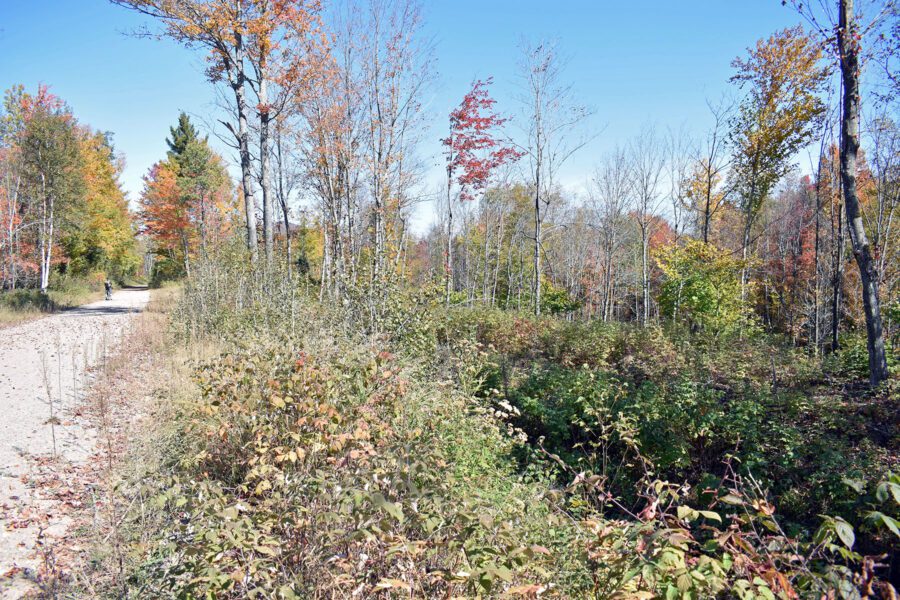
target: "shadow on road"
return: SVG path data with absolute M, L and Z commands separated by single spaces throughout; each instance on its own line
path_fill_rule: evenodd
M 65 311 L 64 314 L 72 316 L 98 316 L 105 315 L 126 314 L 135 312 L 139 312 L 139 308 L 127 306 L 117 306 L 113 304 L 108 306 L 83 306 L 70 309 Z
M 129 305 L 125 306 L 119 304 L 123 299 L 114 297 L 109 301 L 101 301 L 97 303 L 75 307 L 63 311 L 64 314 L 74 316 L 97 316 L 123 314 L 127 314 L 141 311 L 141 308 Z M 148 289 L 146 286 L 127 286 L 120 289 L 123 291 L 142 291 Z

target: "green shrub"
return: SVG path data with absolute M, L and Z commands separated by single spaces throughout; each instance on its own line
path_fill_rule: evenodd
M 51 286 L 46 294 L 37 289 L 22 289 L 12 290 L 0 293 L 0 307 L 16 312 L 53 312 L 57 310 L 82 304 L 92 299 L 94 295 L 102 289 L 105 276 L 103 272 L 96 272 L 83 277 L 72 277 L 54 274 L 51 280 Z
M 742 299 L 741 272 L 745 264 L 725 251 L 699 241 L 689 241 L 682 246 L 673 245 L 661 250 L 658 257 L 659 265 L 666 277 L 659 299 L 661 309 L 672 318 L 685 320 L 694 327 L 704 330 L 711 335 L 734 332 L 746 325 L 749 319 L 749 308 Z
M 576 299 L 572 298 L 564 288 L 555 286 L 548 280 L 542 280 L 541 285 L 541 308 L 548 314 L 554 315 L 570 313 L 581 308 L 582 303 Z
M 0 293 L 0 307 L 19 312 L 32 311 L 50 312 L 55 309 L 55 305 L 48 295 L 42 294 L 39 290 L 29 289 L 18 289 Z
M 850 335 L 845 336 L 841 342 L 841 347 L 837 354 L 837 368 L 839 372 L 865 379 L 869 376 L 867 341 L 864 331 L 862 334 Z M 886 344 L 885 348 L 889 371 L 898 372 L 898 359 L 890 344 Z

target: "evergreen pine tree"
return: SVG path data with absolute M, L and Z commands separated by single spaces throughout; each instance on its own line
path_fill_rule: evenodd
M 205 137 L 201 140 L 198 132 L 191 121 L 189 117 L 185 112 L 181 112 L 178 119 L 178 124 L 174 127 L 170 127 L 170 138 L 165 139 L 169 149 L 167 154 L 170 161 L 180 165 L 181 159 L 189 145 L 193 142 L 201 142 L 205 144 L 209 137 Z

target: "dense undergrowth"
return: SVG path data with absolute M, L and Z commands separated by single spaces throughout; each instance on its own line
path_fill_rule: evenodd
M 631 432 L 656 475 L 713 487 L 729 460 L 751 474 L 779 499 L 779 511 L 795 526 L 811 525 L 809 515 L 836 512 L 849 519 L 859 500 L 856 483 L 878 478 L 895 467 L 900 443 L 895 416 L 900 405 L 896 380 L 873 392 L 855 376 L 866 357 L 858 355 L 855 346 L 823 363 L 795 349 L 776 345 L 767 335 L 712 341 L 677 331 L 617 324 L 574 323 L 553 319 L 524 318 L 498 312 L 454 314 L 447 323 L 446 338 L 472 337 L 488 350 L 481 396 L 505 399 L 517 409 L 512 422 L 568 463 L 603 474 L 618 494 L 628 498 L 635 476 L 633 470 L 619 468 L 608 459 L 625 455 L 624 449 L 603 431 L 618 421 Z M 594 445 L 603 442 L 605 463 L 595 463 Z
M 432 311 L 428 295 L 386 291 L 378 297 L 351 290 L 345 303 L 333 307 L 280 277 L 227 268 L 198 269 L 172 319 L 180 343 L 215 339 L 220 353 L 196 367 L 193 392 L 171 407 L 168 426 L 155 432 L 159 447 L 155 463 L 128 492 L 152 500 L 130 521 L 135 541 L 125 595 L 136 597 L 302 598 L 437 597 L 706 598 L 888 597 L 885 565 L 894 560 L 900 485 L 897 475 L 897 383 L 870 392 L 855 378 L 852 352 L 820 362 L 760 334 L 712 342 L 675 330 L 533 318 L 495 311 Z

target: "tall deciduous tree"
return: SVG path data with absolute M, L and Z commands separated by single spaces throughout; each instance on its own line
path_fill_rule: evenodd
M 630 146 L 629 157 L 631 164 L 631 189 L 633 200 L 632 215 L 637 225 L 640 239 L 641 293 L 641 310 L 639 316 L 641 322 L 645 325 L 649 322 L 651 314 L 650 269 L 650 240 L 660 222 L 657 214 L 662 200 L 659 192 L 659 188 L 665 165 L 665 157 L 662 146 L 650 127 L 646 127 Z
M 868 154 L 869 164 L 872 170 L 874 188 L 863 208 L 863 213 L 875 252 L 876 265 L 879 278 L 879 290 L 883 298 L 896 298 L 896 291 L 900 278 L 900 232 L 897 221 L 900 216 L 900 129 L 895 121 L 884 114 L 880 114 L 869 123 L 870 152 Z M 887 338 L 891 338 L 889 330 Z
M 447 150 L 447 238 L 445 270 L 446 305 L 450 305 L 453 283 L 453 185 L 457 185 L 459 198 L 464 201 L 473 200 L 485 190 L 496 170 L 504 165 L 521 157 L 521 153 L 511 146 L 505 145 L 498 136 L 498 130 L 507 120 L 494 111 L 495 100 L 491 97 L 487 88 L 493 81 L 489 79 L 475 81 L 461 103 L 450 115 L 450 135 L 441 142 Z
M 857 16 L 854 12 L 853 0 L 839 0 L 839 18 L 836 41 L 839 54 L 842 86 L 841 139 L 841 178 L 851 243 L 860 274 L 867 333 L 867 345 L 871 384 L 876 385 L 887 379 L 888 373 L 878 292 L 879 278 L 862 218 L 857 186 L 857 161 L 860 145 L 859 133 L 860 105 L 861 37 Z
M 421 13 L 415 0 L 354 0 L 341 5 L 329 21 L 332 34 L 327 53 L 321 53 L 321 68 L 316 70 L 315 91 L 298 103 L 303 119 L 301 154 L 309 185 L 321 208 L 325 242 L 321 293 L 338 296 L 365 271 L 370 281 L 369 308 L 373 315 L 383 298 L 383 283 L 387 273 L 401 270 L 408 230 L 405 219 L 419 173 L 416 150 L 424 114 L 422 95 L 431 78 L 431 46 L 421 38 Z
M 625 151 L 617 150 L 605 158 L 595 173 L 589 193 L 589 200 L 593 213 L 598 240 L 600 315 L 603 321 L 609 321 L 613 317 L 615 301 L 614 292 L 622 243 L 625 236 L 625 223 L 627 208 L 631 192 L 631 175 L 628 157 Z
M 54 248 L 58 240 L 63 219 L 76 203 L 83 199 L 82 159 L 73 116 L 61 101 L 48 92 L 46 88 L 41 88 L 35 97 L 25 96 L 25 124 L 20 141 L 27 193 L 34 207 L 38 233 L 38 250 L 40 269 L 40 290 L 46 292 L 50 282 L 50 274 L 54 258 Z
M 824 112 L 824 105 L 818 94 L 825 83 L 828 71 L 821 63 L 822 53 L 821 47 L 798 26 L 777 32 L 766 40 L 760 40 L 745 59 L 735 59 L 733 65 L 737 71 L 731 80 L 748 91 L 733 124 L 732 138 L 733 146 L 733 181 L 744 220 L 742 246 L 743 260 L 749 259 L 752 231 L 761 209 L 776 184 L 792 167 L 791 158 L 811 140 L 817 123 Z M 745 267 L 742 280 L 745 290 L 750 271 Z
M 170 261 L 174 265 L 180 263 L 185 274 L 190 272 L 189 252 L 190 240 L 190 221 L 188 212 L 183 204 L 177 180 L 177 167 L 170 161 L 160 161 L 152 166 L 144 179 L 144 187 L 140 199 L 142 230 L 153 240 L 156 252 Z
M 137 265 L 132 217 L 118 179 L 123 163 L 114 150 L 110 134 L 97 132 L 79 122 L 64 103 L 42 86 L 33 96 L 18 85 L 7 92 L 0 116 L 0 215 L 4 234 L 0 241 L 4 259 L 0 270 L 5 288 L 35 285 L 46 291 L 51 282 L 51 273 L 59 270 L 78 277 L 99 269 L 114 277 L 127 276 Z
M 860 136 L 859 132 L 861 96 L 860 82 L 864 59 L 869 55 L 877 55 L 878 45 L 885 53 L 885 64 L 890 65 L 894 59 L 896 25 L 885 30 L 888 15 L 896 15 L 897 7 L 894 2 L 886 2 L 877 7 L 868 23 L 862 24 L 860 15 L 855 9 L 853 0 L 837 0 L 837 22 L 825 22 L 832 17 L 830 10 L 818 15 L 814 5 L 792 0 L 796 9 L 818 29 L 825 43 L 832 44 L 841 76 L 841 107 L 840 176 L 850 241 L 860 276 L 866 325 L 870 381 L 874 386 L 887 379 L 888 372 L 879 294 L 879 277 L 863 219 L 857 181 L 857 172 L 860 149 Z M 863 42 L 866 35 L 872 41 L 869 53 L 864 52 Z M 888 70 L 888 77 L 896 84 L 896 79 Z
M 249 122 L 251 108 L 247 96 L 249 75 L 248 55 L 251 49 L 253 32 L 264 27 L 264 22 L 268 15 L 257 10 L 257 4 L 265 0 L 110 0 L 114 3 L 134 10 L 157 19 L 163 24 L 165 35 L 190 47 L 198 46 L 208 50 L 208 78 L 214 82 L 223 81 L 231 89 L 234 99 L 234 123 L 229 121 L 224 124 L 235 138 L 239 155 L 247 234 L 247 246 L 254 262 L 258 254 L 255 204 Z
M 728 191 L 723 185 L 730 162 L 727 152 L 727 122 L 730 116 L 731 106 L 724 100 L 716 104 L 707 102 L 712 120 L 712 125 L 701 148 L 696 155 L 694 172 L 688 190 L 688 195 L 693 211 L 697 217 L 703 243 L 710 243 L 713 222 L 728 195 Z
M 432 78 L 432 52 L 428 42 L 421 38 L 422 18 L 420 4 L 415 0 L 369 0 L 365 10 L 367 31 L 362 38 L 361 80 L 362 84 L 363 120 L 366 130 L 363 140 L 366 154 L 368 192 L 372 202 L 372 268 L 373 294 L 377 295 L 387 269 L 387 249 L 389 224 L 396 225 L 392 237 L 397 243 L 396 259 L 400 259 L 403 240 L 407 232 L 402 216 L 410 201 L 409 194 L 416 174 L 415 147 L 421 133 L 419 129 L 423 116 L 422 95 Z
M 589 114 L 587 109 L 574 101 L 571 87 L 562 81 L 563 63 L 555 44 L 551 42 L 546 42 L 525 47 L 521 71 L 525 92 L 522 98 L 525 138 L 517 145 L 527 158 L 529 182 L 532 189 L 534 213 L 533 244 L 533 278 L 532 287 L 534 312 L 539 315 L 541 311 L 542 245 L 543 225 L 547 210 L 551 203 L 559 169 L 571 156 L 586 144 L 587 138 L 578 131 Z
M 24 87 L 20 85 L 7 90 L 4 95 L 2 110 L 0 114 L 0 179 L 0 201 L 0 213 L 3 217 L 4 280 L 2 285 L 8 289 L 15 289 L 19 284 L 22 258 L 21 253 L 21 232 L 26 225 L 23 213 L 23 175 L 21 165 L 21 154 L 18 144 L 19 133 L 24 126 L 23 105 Z
M 272 123 L 281 117 L 286 108 L 292 107 L 299 96 L 303 96 L 307 84 L 315 78 L 314 72 L 318 66 L 316 60 L 324 43 L 319 17 L 321 7 L 319 0 L 253 0 L 250 5 L 248 61 L 254 71 L 250 81 L 258 100 L 255 109 L 258 126 L 259 179 L 262 201 L 264 247 L 267 262 L 273 261 L 274 245 L 274 207 L 278 191 L 272 189 L 271 161 L 272 155 Z
M 65 272 L 77 275 L 83 275 L 95 269 L 102 269 L 108 276 L 120 279 L 135 270 L 140 262 L 136 249 L 132 214 L 129 209 L 127 199 L 118 179 L 124 164 L 116 154 L 109 135 L 91 131 L 82 125 L 79 137 L 82 170 L 84 201 L 78 203 L 80 209 L 70 213 L 67 220 L 71 223 L 62 237 L 67 263 Z

